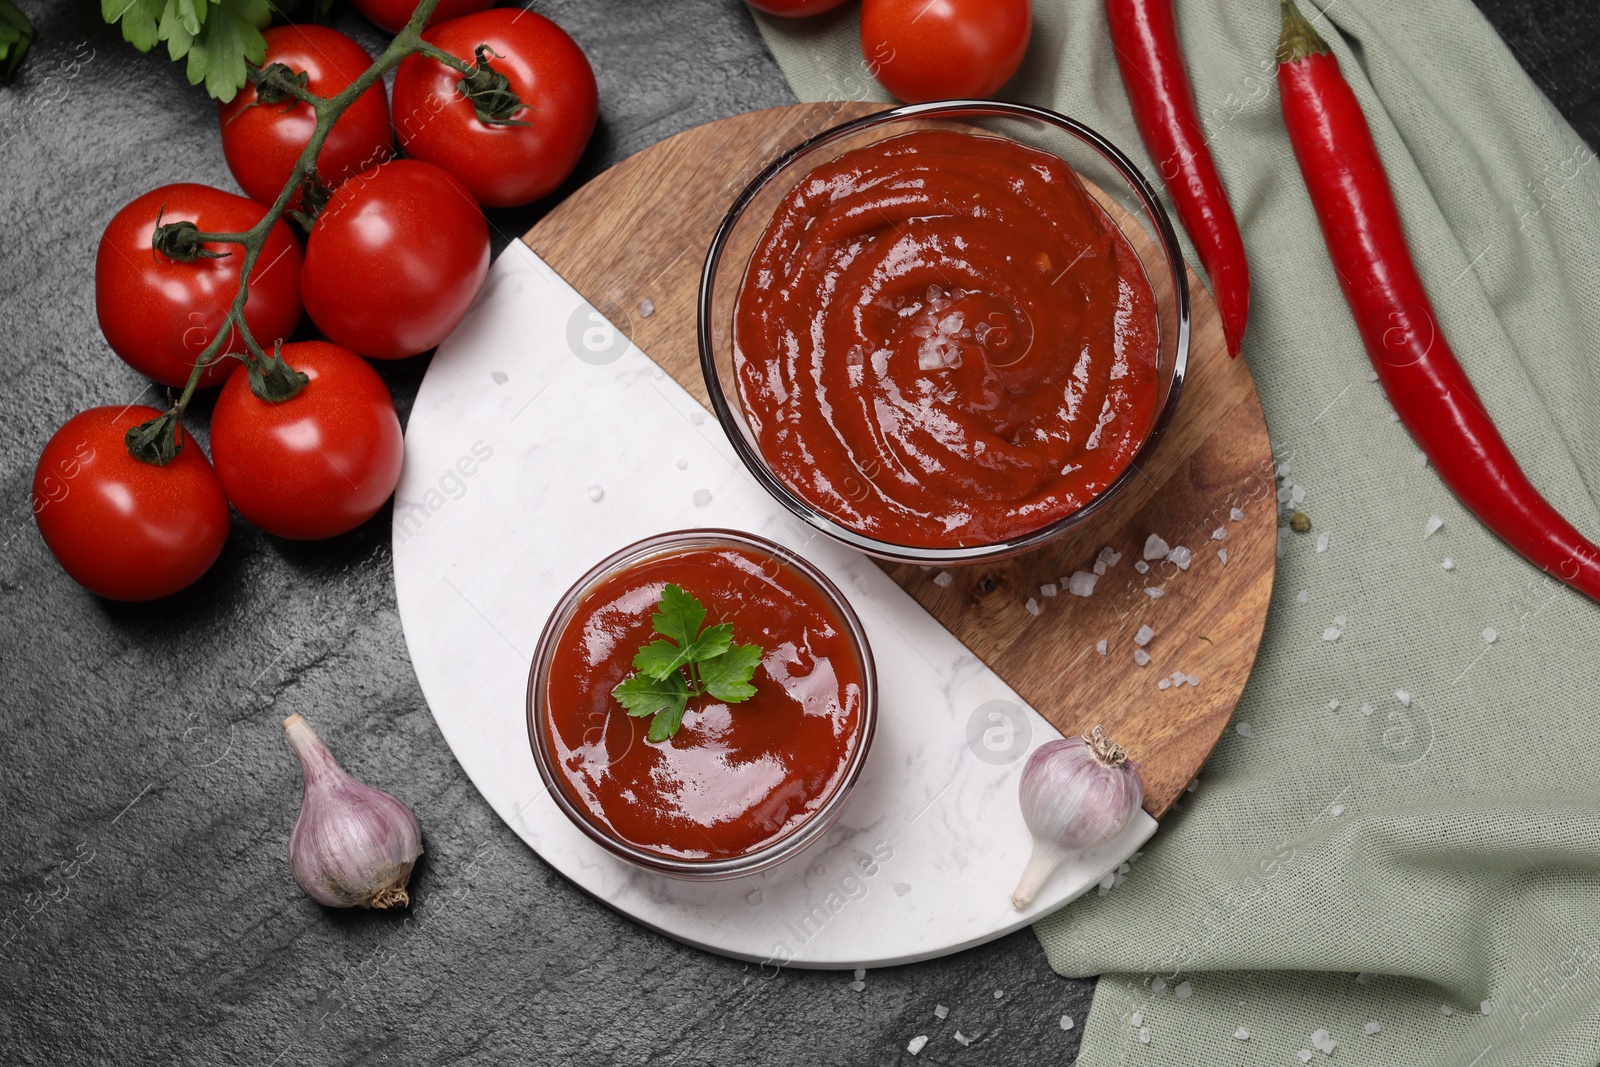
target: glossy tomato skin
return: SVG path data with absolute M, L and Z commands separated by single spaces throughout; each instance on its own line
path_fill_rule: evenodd
M 417 6 L 417 0 L 351 0 L 353 6 L 378 27 L 390 33 L 397 33 L 408 21 Z M 494 0 L 442 0 L 429 20 L 428 25 L 432 26 L 473 13 L 482 11 L 492 6 Z
M 219 394 L 211 423 L 211 443 L 217 476 L 228 499 L 246 520 L 272 535 L 299 540 L 320 539 L 347 532 L 371 518 L 392 494 L 402 467 L 404 439 L 387 385 L 364 359 L 337 345 L 315 341 L 286 344 L 281 351 L 286 363 L 310 377 L 309 383 L 291 399 L 274 405 L 253 395 L 245 373 L 232 377 Z
M 95 292 L 98 322 L 111 348 L 135 370 L 163 384 L 181 388 L 187 382 L 195 360 L 220 329 L 237 291 L 242 251 L 238 246 L 208 245 L 209 250 L 231 253 L 223 258 L 179 262 L 154 251 L 151 241 L 157 222 L 191 221 L 203 232 L 241 232 L 258 223 L 267 209 L 245 197 L 195 183 L 163 186 L 134 200 L 113 217 L 102 237 L 96 257 Z M 252 274 L 245 315 L 255 339 L 265 348 L 294 332 L 302 310 L 298 283 L 302 261 L 300 247 L 286 224 L 280 220 L 272 229 Z M 202 385 L 219 385 L 238 364 L 234 359 L 219 359 L 205 370 Z M 224 351 L 242 353 L 246 348 L 236 331 Z
M 95 595 L 122 601 L 148 601 L 173 594 L 198 580 L 217 559 L 226 541 L 230 520 L 227 501 L 210 464 L 195 441 L 187 440 L 175 459 L 162 468 L 133 459 L 123 442 L 127 430 L 162 414 L 153 408 L 107 406 L 83 411 L 64 424 L 47 442 L 35 470 L 32 489 L 34 517 L 45 543 L 71 579 Z
M 788 17 L 806 17 L 827 12 L 842 6 L 848 0 L 745 0 L 750 7 L 770 14 Z
M 1029 0 L 862 0 L 861 40 L 864 59 L 882 86 L 905 104 L 952 98 L 989 97 L 1001 88 L 1018 71 L 1031 35 L 1031 5 Z
M 309 238 L 301 281 L 306 310 L 330 341 L 368 357 L 388 359 L 415 355 L 437 346 L 465 316 L 487 273 L 490 251 L 487 224 L 474 198 L 458 180 L 438 167 L 416 160 L 398 159 L 358 175 L 340 187 L 320 214 Z
M 275 202 L 316 127 L 315 115 L 307 105 L 291 100 L 271 105 L 257 104 L 256 87 L 247 83 L 229 103 L 218 105 L 224 154 L 232 174 L 249 197 L 267 206 Z M 274 27 L 263 32 L 268 46 L 263 67 L 277 62 L 308 75 L 308 90 L 329 98 L 351 85 L 373 62 L 361 46 L 340 32 L 310 23 Z M 327 137 L 318 158 L 318 176 L 329 188 L 393 156 L 393 141 L 387 102 L 382 83 L 375 85 L 348 107 Z
M 413 55 L 401 63 L 394 84 L 395 124 L 406 155 L 438 165 L 456 176 L 484 206 L 505 207 L 528 203 L 552 193 L 573 170 L 588 143 L 597 119 L 598 95 L 594 74 L 582 50 L 557 24 L 533 12 L 501 8 L 436 25 L 424 35 L 428 41 L 463 60 L 473 62 L 476 45 L 486 44 L 496 53 L 489 58 L 527 108 L 514 117 L 527 126 L 488 126 L 477 119 L 473 103 L 456 89 L 460 74 L 431 58 Z

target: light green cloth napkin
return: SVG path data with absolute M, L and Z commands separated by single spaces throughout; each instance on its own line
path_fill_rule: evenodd
M 1102 974 L 1079 1061 L 1082 1065 L 1322 1063 L 1329 1032 L 1337 1062 L 1465 1067 L 1591 1067 L 1600 1061 L 1600 691 L 1600 609 L 1524 564 L 1458 506 L 1390 415 L 1338 287 L 1282 125 L 1272 60 L 1280 23 L 1272 0 L 1182 0 L 1179 22 L 1206 131 L 1244 232 L 1256 283 L 1246 350 L 1289 481 L 1304 488 L 1315 533 L 1287 537 L 1261 656 L 1235 719 L 1180 813 L 1172 814 L 1120 888 L 1079 902 L 1036 928 L 1054 967 L 1064 975 Z M 1577 526 L 1599 537 L 1600 167 L 1468 0 L 1335 0 L 1317 21 L 1363 104 L 1396 190 L 1414 252 L 1456 351 L 1531 477 Z M 1130 116 L 1098 0 L 1036 0 L 1035 36 L 1023 71 L 1002 95 L 1052 106 L 1102 131 L 1153 173 Z M 762 20 L 766 38 L 801 99 L 879 95 L 861 62 L 852 10 L 814 21 Z M 1431 515 L 1443 528 L 1423 538 Z

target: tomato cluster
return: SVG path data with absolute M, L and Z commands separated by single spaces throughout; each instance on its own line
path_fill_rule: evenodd
M 991 96 L 1009 81 L 1021 65 L 1031 36 L 1031 0 L 862 0 L 860 19 L 860 42 L 867 68 L 891 95 L 906 103 Z M 791 17 L 815 16 L 842 6 L 847 0 L 747 0 L 749 6 L 770 14 Z
M 394 492 L 404 456 L 401 428 L 388 388 L 367 360 L 404 358 L 431 350 L 462 321 L 486 277 L 491 249 L 483 208 L 523 204 L 550 194 L 570 175 L 590 139 L 599 110 L 595 77 L 582 51 L 554 22 L 528 11 L 490 8 L 491 0 L 442 0 L 424 39 L 471 67 L 467 75 L 428 56 L 412 55 L 395 71 L 393 118 L 381 80 L 351 102 L 324 138 L 312 180 L 290 191 L 285 205 L 310 224 L 304 243 L 282 218 L 272 224 L 250 273 L 243 321 L 268 360 L 250 357 L 244 337 L 234 328 L 199 378 L 200 387 L 221 386 L 210 421 L 211 461 L 177 424 L 178 453 L 161 464 L 134 456 L 127 434 L 164 413 L 142 406 L 94 408 L 71 418 L 47 442 L 35 471 L 32 505 L 40 533 L 60 564 L 83 588 L 106 598 L 139 601 L 165 597 L 196 581 L 219 557 L 230 525 L 229 505 L 261 530 L 286 539 L 320 539 L 347 532 L 371 518 Z M 138 372 L 176 390 L 186 386 L 202 353 L 217 339 L 239 292 L 243 250 L 204 237 L 252 230 L 283 195 L 318 124 L 312 108 L 282 87 L 285 80 L 327 100 L 354 84 L 373 62 L 359 43 L 316 24 L 269 28 L 262 77 L 218 109 L 223 155 L 245 196 L 193 183 L 163 186 L 128 203 L 107 225 L 96 258 L 95 295 L 100 326 L 111 349 Z M 405 26 L 417 0 L 353 0 L 360 12 L 391 33 Z M 327 341 L 291 341 L 304 311 Z M 249 357 L 252 370 L 232 373 Z

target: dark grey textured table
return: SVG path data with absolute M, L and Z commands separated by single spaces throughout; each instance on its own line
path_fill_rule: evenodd
M 213 107 L 164 59 L 140 56 L 102 25 L 88 0 L 20 0 L 41 34 L 20 82 L 0 93 L 0 545 L 0 1062 L 35 1064 L 669 1064 L 897 1062 L 913 1034 L 934 1035 L 918 1063 L 1070 1063 L 1078 1036 L 1057 1026 L 1063 1012 L 1082 1020 L 1092 986 L 1055 977 L 1028 931 L 945 960 L 870 973 L 859 993 L 841 973 L 768 973 L 675 944 L 596 904 L 535 857 L 478 797 L 434 727 L 408 662 L 393 599 L 387 511 L 354 534 L 314 546 L 275 541 L 236 521 L 222 560 L 195 588 L 152 608 L 102 603 L 80 592 L 57 568 L 36 533 L 27 504 L 32 468 L 44 440 L 74 410 L 158 395 L 108 352 L 94 322 L 92 251 L 106 220 L 132 196 L 165 182 L 194 181 L 234 188 L 219 151 Z M 535 6 L 564 24 L 590 55 L 601 84 L 602 122 L 575 182 L 678 130 L 722 116 L 793 99 L 739 0 L 548 0 Z M 284 851 L 299 805 L 298 769 L 277 724 L 303 711 L 355 774 L 404 796 L 423 820 L 427 847 L 409 915 L 328 912 L 307 900 L 289 880 Z M 1590 143 L 1600 143 L 1600 8 L 1554 0 L 1479 0 L 1525 66 Z M 422 358 L 382 367 L 404 417 L 426 364 Z M 531 209 L 493 214 L 497 251 L 539 216 Z M 356 15 L 339 24 L 373 49 L 380 39 Z

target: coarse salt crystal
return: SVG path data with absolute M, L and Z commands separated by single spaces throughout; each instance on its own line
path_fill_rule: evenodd
M 1288 503 L 1292 494 L 1292 485 L 1286 484 L 1278 488 L 1276 495 L 1277 499 L 1280 503 Z
M 1319 1029 L 1310 1036 L 1311 1044 L 1325 1055 L 1331 1055 L 1337 1044 L 1326 1029 Z
M 1156 635 L 1156 631 L 1147 625 L 1141 625 L 1134 637 L 1135 644 L 1142 647 L 1147 646 Z
M 1152 979 L 1150 987 L 1152 994 L 1158 996 L 1164 992 L 1166 988 L 1166 981 L 1162 978 L 1158 976 Z
M 1040 591 L 1042 595 L 1048 598 L 1056 596 L 1058 591 L 1058 586 L 1054 583 L 1046 583 L 1040 586 Z
M 1441 1004 L 1439 1007 L 1440 1014 L 1447 1017 L 1453 1016 L 1453 1010 L 1451 1006 L 1447 1004 Z
M 1041 613 L 1041 609 L 1036 598 L 1029 598 L 1025 604 L 1026 610 L 1032 615 L 1038 617 Z
M 1244 518 L 1244 513 L 1242 509 L 1235 507 L 1230 510 L 1230 519 L 1235 522 L 1240 521 Z
M 594 502 L 598 502 L 602 500 L 604 496 L 604 489 L 598 485 L 591 485 L 588 490 L 589 499 Z
M 1109 546 L 1104 546 L 1098 554 L 1096 561 L 1098 563 L 1103 563 L 1108 566 L 1115 566 L 1121 559 L 1121 553 L 1114 550 Z
M 933 1013 L 935 1017 L 942 1020 L 947 1018 L 949 1014 L 949 1008 L 942 1004 L 936 1004 Z
M 1158 689 L 1163 690 L 1171 688 L 1172 684 L 1170 679 L 1164 678 L 1158 681 Z
M 1328 707 L 1330 711 L 1335 711 L 1340 707 L 1340 703 L 1337 699 L 1329 700 Z
M 1374 370 L 1370 370 L 1366 372 L 1366 377 L 1369 382 L 1377 382 L 1379 379 L 1379 374 Z
M 1149 1027 L 1140 1027 L 1138 1034 L 1138 1038 L 1141 1043 L 1145 1044 L 1149 1044 L 1151 1040 L 1151 1033 Z
M 1419 467 L 1425 468 L 1428 464 L 1427 454 L 1419 452 L 1416 457 L 1416 462 Z
M 1361 713 L 1365 716 L 1369 716 L 1373 714 L 1374 710 L 1373 706 L 1367 703 L 1363 703 L 1360 709 Z
M 1106 640 L 1102 639 L 1096 642 L 1095 650 L 1099 655 L 1104 656 L 1108 654 L 1108 644 Z
M 1485 1015 L 1489 1015 L 1492 1011 L 1493 1007 L 1492 1002 L 1488 1000 L 1480 1001 L 1480 1014 Z
M 706 413 L 702 410 L 694 410 L 689 416 L 691 423 L 697 426 L 703 425 L 706 419 Z
M 951 586 L 954 577 L 947 571 L 942 571 L 934 576 L 933 581 L 935 585 L 942 588 Z
M 1192 793 L 1197 789 L 1200 782 L 1197 777 L 1191 779 L 1185 788 L 1185 792 Z
M 1309 599 L 1309 594 L 1308 590 L 1302 590 L 1297 593 L 1296 598 L 1297 603 L 1302 604 L 1308 603 Z
M 1193 992 L 1192 982 L 1185 981 L 1174 987 L 1174 996 L 1178 999 L 1187 999 L 1192 996 Z
M 1236 733 L 1240 736 L 1247 738 L 1253 737 L 1253 730 L 1249 722 L 1241 722 L 1236 724 L 1235 729 Z
M 1220 561 L 1225 565 L 1228 563 L 1228 549 L 1218 549 L 1217 554 Z
M 642 300 L 639 305 L 639 312 L 642 317 L 648 317 L 654 312 L 655 308 L 653 302 L 647 298 Z
M 712 502 L 712 493 L 708 490 L 703 488 L 698 490 L 693 494 L 692 499 L 694 506 L 699 507 L 706 507 Z
M 1198 687 L 1200 680 L 1198 676 L 1193 674 L 1188 674 L 1185 678 L 1186 684 L 1191 687 Z
M 1357 984 L 1365 985 L 1369 984 L 1373 975 L 1368 972 L 1361 972 L 1356 975 L 1354 979 Z M 1364 706 L 1364 710 L 1367 710 L 1367 706 Z
M 1184 570 L 1188 569 L 1192 561 L 1192 553 L 1190 549 L 1184 546 L 1176 546 L 1168 554 L 1166 558 Z
M 1424 541 L 1428 539 L 1438 531 L 1444 524 L 1442 518 L 1435 514 L 1431 516 L 1426 522 L 1423 536 Z
M 1344 805 L 1340 804 L 1334 804 L 1329 808 L 1330 814 L 1334 817 L 1342 816 L 1346 809 Z
M 1455 568 L 1455 563 L 1452 558 L 1446 557 L 1441 561 L 1441 568 L 1446 571 L 1453 571 Z
M 1133 660 L 1140 666 L 1145 666 L 1149 664 L 1151 657 L 1143 648 L 1136 648 L 1133 653 Z
M 1115 886 L 1115 873 L 1110 871 L 1099 883 L 1100 894 L 1103 895 Z
M 1107 571 L 1107 565 L 1103 562 L 1098 560 L 1092 565 L 1092 569 L 1095 574 L 1099 576 L 1104 576 Z
M 1068 582 L 1068 589 L 1071 594 L 1081 597 L 1088 597 L 1092 595 L 1095 589 L 1099 576 L 1089 572 L 1077 571 L 1072 574 Z
M 1074 1021 L 1070 1015 L 1062 1015 L 1059 1023 L 1061 1030 L 1068 1031 L 1074 1028 Z
M 1292 468 L 1290 463 L 1286 461 L 1278 466 L 1276 470 L 1276 478 L 1283 479 L 1289 477 L 1292 472 Z
M 962 1033 L 958 1030 L 954 1033 L 953 1037 L 956 1042 L 964 1047 L 970 1046 L 973 1038 Z
M 918 1035 L 909 1040 L 907 1047 L 907 1052 L 913 1056 L 917 1056 L 927 1044 L 928 1040 L 928 1035 Z
M 1316 550 L 1319 554 L 1325 552 L 1329 546 L 1329 536 L 1326 532 L 1318 535 L 1316 546 Z
M 1324 630 L 1322 636 L 1324 641 L 1331 642 L 1336 641 L 1342 636 L 1342 631 L 1334 627 L 1329 627 Z
M 1410 708 L 1411 702 L 1411 693 L 1402 689 L 1397 689 L 1394 694 L 1396 699 L 1400 702 L 1402 706 Z
M 1144 1018 L 1141 1012 L 1136 1011 L 1131 1014 L 1130 1020 L 1131 1026 L 1135 1028 L 1141 1027 L 1144 1023 Z
M 1149 570 L 1149 564 L 1143 560 L 1139 560 L 1134 563 L 1135 570 L 1140 574 L 1146 574 Z
M 1304 503 L 1306 496 L 1306 491 L 1303 486 L 1298 484 L 1294 486 L 1291 496 L 1292 502 L 1297 505 Z
M 867 972 L 864 968 L 856 968 L 853 973 L 854 980 L 860 981 L 864 980 Z
M 686 470 L 688 466 L 688 462 L 687 458 L 680 457 L 676 462 L 677 469 L 682 470 Z
M 1148 560 L 1154 560 L 1166 557 L 1170 550 L 1168 543 L 1158 535 L 1152 533 L 1148 537 L 1143 549 L 1143 559 Z
M 1233 1034 L 1234 1038 L 1241 1041 L 1248 1040 L 1250 1035 L 1247 1029 L 1243 1027 L 1238 1027 Z
M 863 981 L 855 980 L 849 983 L 849 988 L 857 992 L 865 991 L 866 985 Z
M 1364 1026 L 1364 1033 L 1368 1035 L 1373 1035 L 1381 1032 L 1381 1025 L 1376 1021 L 1368 1021 Z
M 1400 422 L 1400 417 L 1396 411 L 1390 410 L 1388 414 L 1390 421 L 1395 422 Z
M 1225 540 L 1227 536 L 1227 532 L 1225 528 L 1220 526 L 1212 532 L 1212 538 L 1215 540 Z
M 1146 595 L 1152 599 L 1161 599 L 1165 594 L 1164 589 L 1159 587 L 1145 587 L 1144 591 Z
M 1303 1048 L 1296 1053 L 1297 1058 L 1303 1063 L 1309 1063 L 1313 1055 L 1312 1050 Z
M 1185 677 L 1184 672 L 1179 670 L 1174 672 L 1170 677 L 1174 685 L 1182 685 Z
M 1496 642 L 1498 635 L 1497 631 L 1493 627 L 1483 629 L 1481 636 L 1486 643 L 1491 644 Z
M 1003 999 L 1004 995 L 1004 991 L 998 989 L 994 991 L 993 996 L 995 1000 Z

